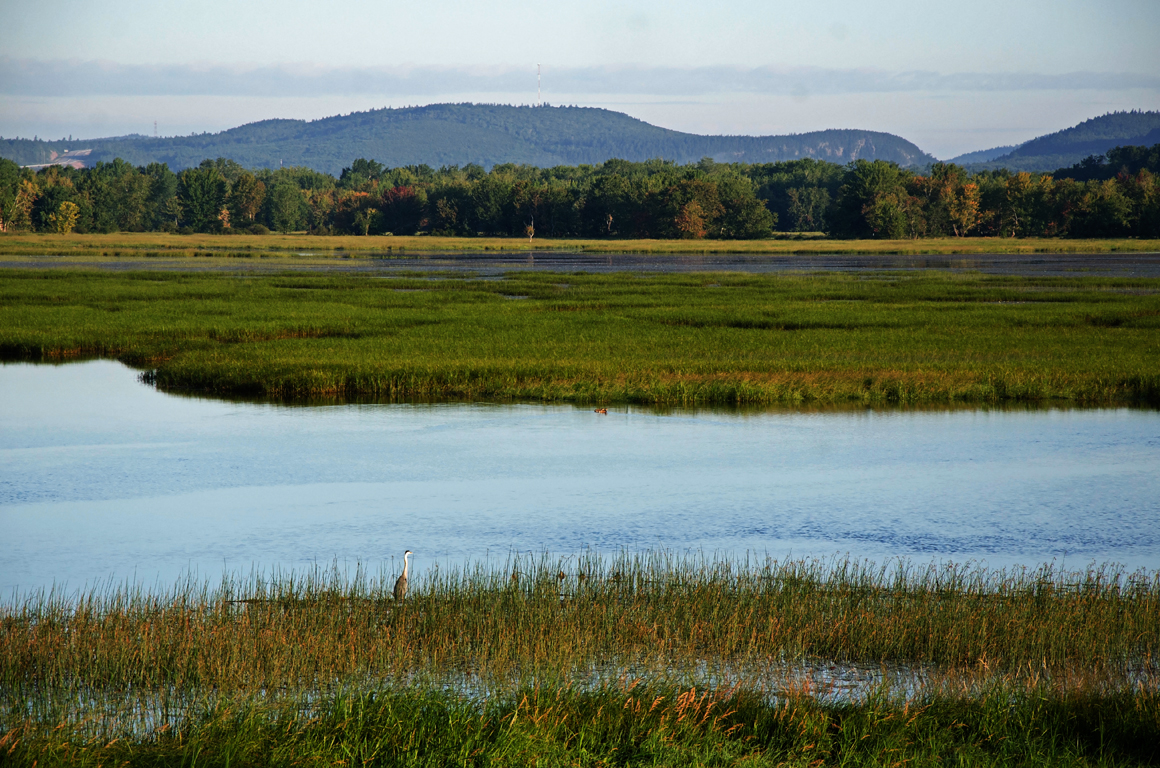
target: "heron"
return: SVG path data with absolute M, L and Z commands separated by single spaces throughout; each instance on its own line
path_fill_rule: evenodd
M 408 558 L 414 553 L 410 550 L 406 550 L 404 554 L 404 566 L 402 574 L 398 578 L 394 586 L 394 597 L 397 602 L 401 602 L 405 599 L 408 583 L 409 563 Z

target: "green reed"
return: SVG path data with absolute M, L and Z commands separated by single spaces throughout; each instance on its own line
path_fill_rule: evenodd
M 406 399 L 521 399 L 658 404 L 917 404 L 1069 401 L 1073 403 L 1160 402 L 1160 281 L 1093 278 L 1020 278 L 938 273 L 782 275 L 709 274 L 647 275 L 512 274 L 502 279 L 278 275 L 3 270 L 0 274 L 0 359 L 50 360 L 106 355 L 144 369 L 147 380 L 163 388 L 232 396 Z
M 332 568 L 226 577 L 214 585 L 190 577 L 164 590 L 112 584 L 73 594 L 53 589 L 14 597 L 0 608 L 0 759 L 23 765 L 173 764 L 322 764 L 341 759 L 360 764 L 462 764 L 722 761 L 895 763 L 902 759 L 959 758 L 997 766 L 1011 760 L 1124 761 L 1154 759 L 1160 720 L 1155 654 L 1160 641 L 1160 572 L 1126 573 L 1113 567 L 992 570 L 970 565 L 715 558 L 654 553 L 569 557 L 514 555 L 503 562 L 430 569 L 413 580 L 405 604 L 390 597 L 395 572 Z M 886 663 L 878 686 L 835 698 L 825 663 Z M 802 675 L 793 660 L 802 658 L 815 672 Z
M 1074 573 L 1045 566 L 1036 570 L 994 571 L 961 565 L 921 566 L 902 561 L 887 567 L 849 560 L 821 561 L 717 560 L 656 553 L 573 559 L 515 558 L 504 567 L 434 568 L 413 585 L 404 605 L 392 599 L 393 572 L 371 577 L 361 568 L 348 578 L 336 569 L 269 577 L 229 578 L 213 588 L 190 580 L 163 594 L 123 585 L 67 597 L 59 592 L 33 593 L 3 607 L 0 682 L 7 691 L 89 686 L 223 692 L 272 688 L 302 689 L 362 678 L 404 679 L 418 673 L 466 673 L 484 679 L 571 678 L 599 664 L 653 664 L 665 669 L 688 668 L 704 660 L 743 664 L 810 656 L 845 661 L 914 662 L 1013 670 L 1024 666 L 1110 668 L 1151 663 L 1160 644 L 1160 575 L 1102 567 Z
M 1054 693 L 1044 689 L 1022 692 L 998 686 L 975 698 L 936 696 L 907 702 L 876 691 L 854 702 L 826 703 L 793 692 L 774 701 L 739 688 L 707 689 L 639 685 L 627 682 L 591 690 L 557 687 L 520 688 L 482 700 L 431 690 L 344 692 L 307 704 L 285 701 L 273 704 L 242 698 L 213 702 L 176 725 L 165 724 L 144 732 L 96 732 L 82 725 L 25 720 L 0 729 L 0 762 L 31 766 L 171 765 L 415 765 L 428 766 L 553 765 L 907 765 L 1150 765 L 1160 758 L 1160 697 L 1155 690 L 1107 693 Z

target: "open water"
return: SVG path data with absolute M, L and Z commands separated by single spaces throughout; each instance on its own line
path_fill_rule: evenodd
M 653 411 L 642 408 L 610 408 L 607 416 L 569 405 L 489 404 L 287 406 L 173 396 L 139 383 L 136 372 L 113 361 L 58 365 L 0 364 L 0 595 L 55 585 L 72 590 L 112 579 L 168 584 L 192 570 L 205 579 L 254 568 L 305 568 L 332 563 L 394 568 L 403 549 L 414 549 L 418 576 L 431 565 L 487 558 L 502 562 L 512 551 L 559 554 L 655 549 L 741 555 L 748 551 L 774 556 L 973 561 L 1000 568 L 1054 562 L 1072 569 L 1107 560 L 1135 568 L 1160 569 L 1160 412 L 1136 409 L 748 411 Z
M 668 253 L 664 254 L 594 253 L 559 251 L 397 251 L 385 252 L 324 252 L 254 254 L 248 258 L 210 257 L 206 258 L 122 256 L 115 259 L 86 260 L 83 256 L 50 255 L 10 257 L 0 261 L 0 268 L 87 268 L 105 270 L 260 272 L 302 271 L 386 275 L 408 272 L 494 277 L 520 271 L 614 273 L 742 272 L 747 273 L 917 271 L 932 269 L 953 272 L 980 272 L 985 274 L 1054 277 L 1095 276 L 1129 278 L 1160 278 L 1160 253 L 1134 252 L 1098 253 L 928 255 L 902 254 L 822 254 Z

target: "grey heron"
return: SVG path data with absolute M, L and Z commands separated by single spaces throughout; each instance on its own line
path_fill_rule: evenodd
M 393 594 L 396 601 L 400 602 L 404 600 L 406 595 L 408 583 L 409 565 L 408 557 L 413 554 L 411 550 L 406 550 L 404 554 L 404 566 L 403 571 L 396 581 Z

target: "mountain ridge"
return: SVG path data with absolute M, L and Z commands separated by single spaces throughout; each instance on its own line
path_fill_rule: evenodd
M 254 168 L 300 165 L 336 175 L 357 157 L 371 159 L 391 167 L 425 164 L 432 166 L 478 164 L 486 168 L 506 162 L 540 166 L 597 164 L 613 158 L 640 161 L 661 158 L 687 164 L 708 156 L 718 161 L 755 163 L 810 158 L 844 163 L 857 159 L 884 159 L 906 166 L 927 164 L 936 160 L 907 140 L 889 133 L 851 129 L 834 129 L 798 134 L 763 136 L 700 135 L 665 129 L 619 112 L 591 107 L 514 106 L 479 104 L 438 104 L 419 107 L 389 108 L 331 116 L 310 121 L 275 118 L 247 124 L 212 134 L 157 138 L 137 135 L 87 140 L 55 141 L 0 138 L 0 154 L 23 165 L 50 162 L 51 152 L 91 147 L 91 162 L 110 161 L 116 156 L 136 165 L 165 161 L 175 170 L 193 166 L 208 158 L 224 157 Z
M 1005 168 L 1014 171 L 1049 172 L 1074 165 L 1091 155 L 1098 156 L 1117 146 L 1149 146 L 1160 143 L 1160 111 L 1135 110 L 1109 113 L 1083 121 L 1074 126 L 1036 137 L 1015 147 L 1011 151 L 984 162 L 968 163 L 964 166 L 971 171 Z

